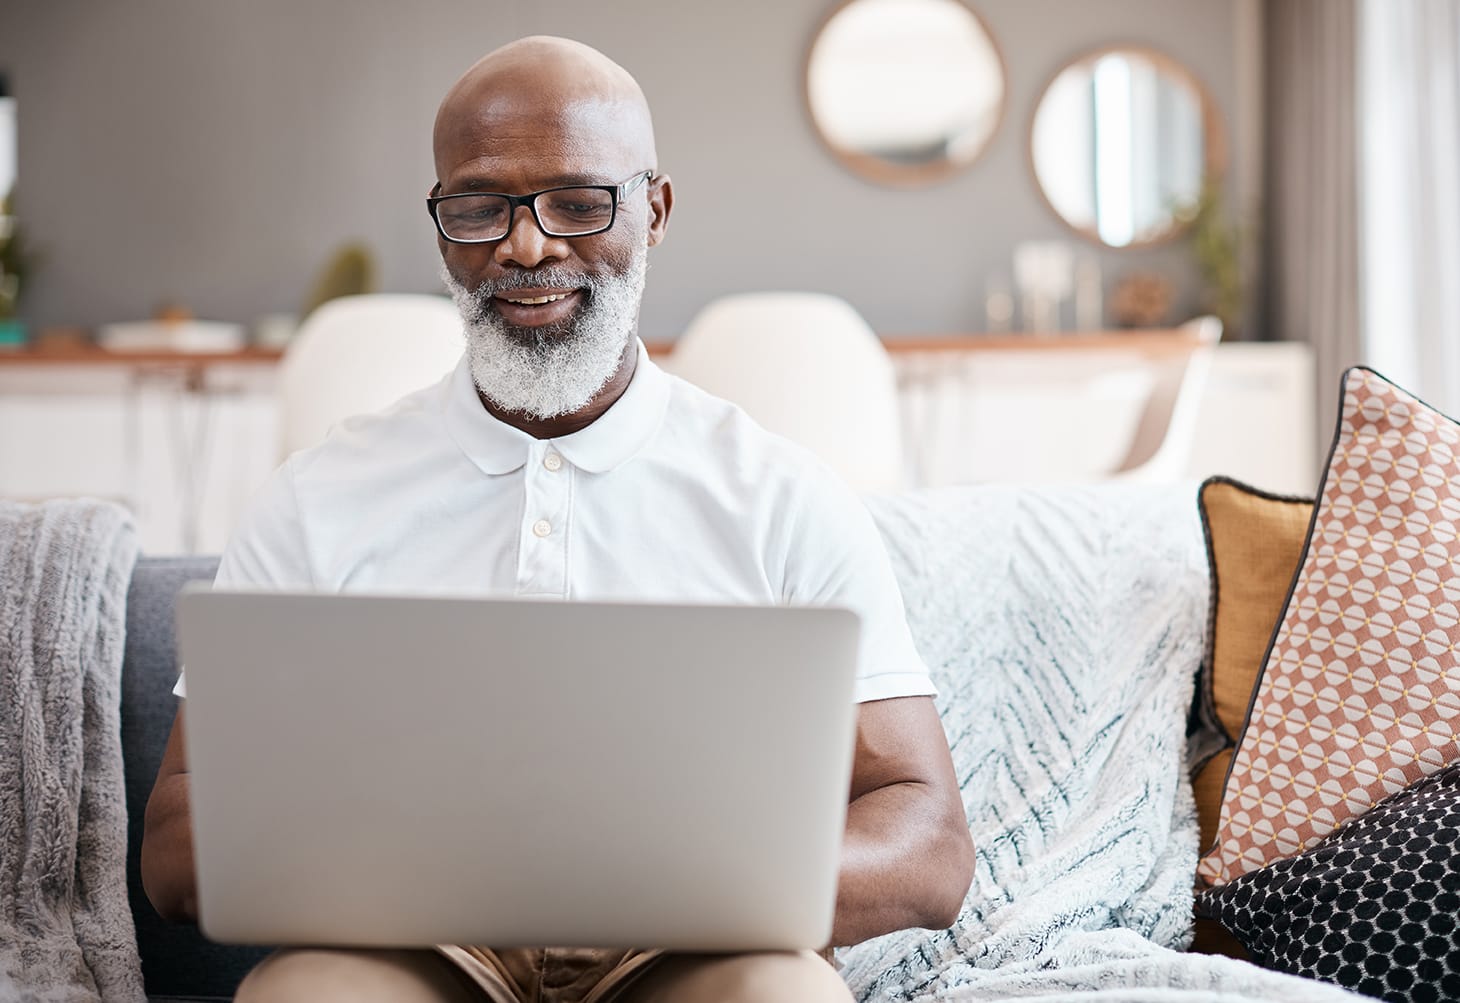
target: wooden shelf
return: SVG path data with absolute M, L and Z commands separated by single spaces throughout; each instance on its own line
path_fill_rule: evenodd
M 1180 329 L 1161 330 L 1113 331 L 1043 335 L 1029 334 L 948 334 L 884 335 L 880 337 L 890 354 L 953 352 L 1020 352 L 1123 351 L 1149 356 L 1189 353 L 1197 338 L 1190 332 Z M 0 367 L 35 365 L 87 365 L 126 367 L 149 366 L 173 366 L 201 368 L 224 365 L 267 365 L 279 362 L 283 349 L 253 347 L 227 353 L 160 351 L 116 352 L 89 345 L 45 346 L 0 350 Z M 671 353 L 674 342 L 656 341 L 645 343 L 651 355 L 662 356 Z
M 893 355 L 946 352 L 1085 352 L 1132 352 L 1148 357 L 1186 354 L 1201 341 L 1193 331 L 1179 328 L 1048 334 L 921 334 L 909 335 L 887 334 L 879 336 L 887 350 Z M 645 342 L 650 354 L 656 356 L 668 355 L 672 350 L 673 342 Z
M 230 352 L 196 352 L 160 351 L 115 352 L 92 346 L 69 345 L 64 347 L 32 346 L 0 351 L 0 366 L 73 365 L 128 367 L 149 366 L 171 366 L 205 368 L 217 365 L 264 365 L 277 363 L 283 354 L 281 349 L 252 347 Z

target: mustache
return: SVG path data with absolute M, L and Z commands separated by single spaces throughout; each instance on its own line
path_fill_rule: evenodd
M 483 279 L 472 293 L 473 297 L 482 302 L 495 295 L 526 288 L 551 288 L 582 289 L 591 294 L 597 292 L 603 281 L 597 277 L 586 273 L 555 267 L 546 267 L 534 269 L 524 269 L 506 273 L 495 279 Z

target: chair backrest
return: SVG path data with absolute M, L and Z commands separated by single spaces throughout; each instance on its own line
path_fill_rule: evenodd
M 1184 477 L 1194 442 L 1200 404 L 1222 325 L 1214 318 L 1199 318 L 1180 328 L 1121 345 L 1117 337 L 1086 344 L 1078 338 L 998 345 L 960 351 L 921 351 L 899 356 L 915 482 L 921 486 L 982 482 L 1083 483 L 1112 479 L 1171 482 Z
M 281 445 L 284 455 L 321 442 L 332 426 L 345 417 L 382 409 L 409 393 L 433 383 L 455 366 L 463 351 L 462 319 L 455 305 L 445 297 L 413 294 L 373 294 L 338 298 L 325 303 L 307 317 L 284 353 L 279 374 Z
M 733 295 L 714 300 L 697 314 L 664 361 L 664 368 L 739 406 L 765 428 L 809 448 L 858 491 L 893 490 L 903 483 L 903 460 L 896 376 L 884 346 L 860 315 L 845 301 L 822 293 L 768 292 Z
M 905 426 L 912 431 L 906 447 L 914 459 L 915 482 L 920 486 L 977 483 L 1009 483 L 1086 482 L 1107 476 L 1125 457 L 1156 381 L 1138 353 L 1112 352 L 1093 360 L 1086 351 L 1014 350 L 930 353 L 903 361 Z
M 1178 480 L 1185 472 L 1190 462 L 1202 397 L 1205 392 L 1215 351 L 1223 331 L 1222 322 L 1212 315 L 1194 319 L 1181 327 L 1180 332 L 1190 340 L 1189 352 L 1169 358 L 1158 369 L 1158 382 L 1150 397 L 1128 454 L 1113 475 L 1122 480 L 1162 483 Z

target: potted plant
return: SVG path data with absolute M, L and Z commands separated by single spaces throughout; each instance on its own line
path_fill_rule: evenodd
M 1204 308 L 1222 321 L 1225 336 L 1229 338 L 1239 330 L 1247 300 L 1247 289 L 1242 258 L 1243 246 L 1249 237 L 1247 227 L 1229 220 L 1222 191 L 1218 184 L 1211 182 L 1205 184 L 1198 198 L 1181 214 L 1188 227 L 1188 239 L 1204 285 Z
M 13 192 L 0 203 L 0 347 L 21 345 L 25 340 L 25 325 L 17 316 L 18 303 L 32 259 L 25 244 L 25 235 L 13 213 Z

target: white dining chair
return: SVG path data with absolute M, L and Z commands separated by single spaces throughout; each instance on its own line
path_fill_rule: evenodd
M 281 449 L 283 456 L 322 441 L 330 429 L 343 418 L 384 408 L 409 393 L 435 382 L 458 363 L 464 349 L 461 317 L 455 305 L 445 297 L 419 294 L 371 294 L 338 298 L 325 303 L 307 317 L 283 354 L 279 372 Z
M 1160 351 L 1151 351 L 1149 342 L 1126 351 L 1107 342 L 1096 348 L 1082 345 L 1079 338 L 997 350 L 915 353 L 903 360 L 902 379 L 914 483 L 920 486 L 995 482 L 1080 483 L 1115 480 L 1170 484 L 1186 475 L 1195 440 L 1197 419 L 1222 324 L 1214 318 L 1204 316 L 1164 335 Z
M 811 292 L 760 292 L 725 296 L 708 304 L 695 316 L 663 362 L 665 369 L 742 408 L 766 429 L 807 447 L 857 491 L 892 491 L 903 484 L 903 452 L 896 375 L 891 361 L 879 338 L 851 305 L 835 296 Z
M 1223 332 L 1222 322 L 1214 316 L 1201 316 L 1180 327 L 1179 333 L 1189 339 L 1189 350 L 1152 364 L 1158 380 L 1147 402 L 1128 452 L 1112 473 L 1112 478 L 1141 483 L 1168 483 L 1181 479 L 1189 466 L 1196 437 L 1198 417 L 1215 353 Z

